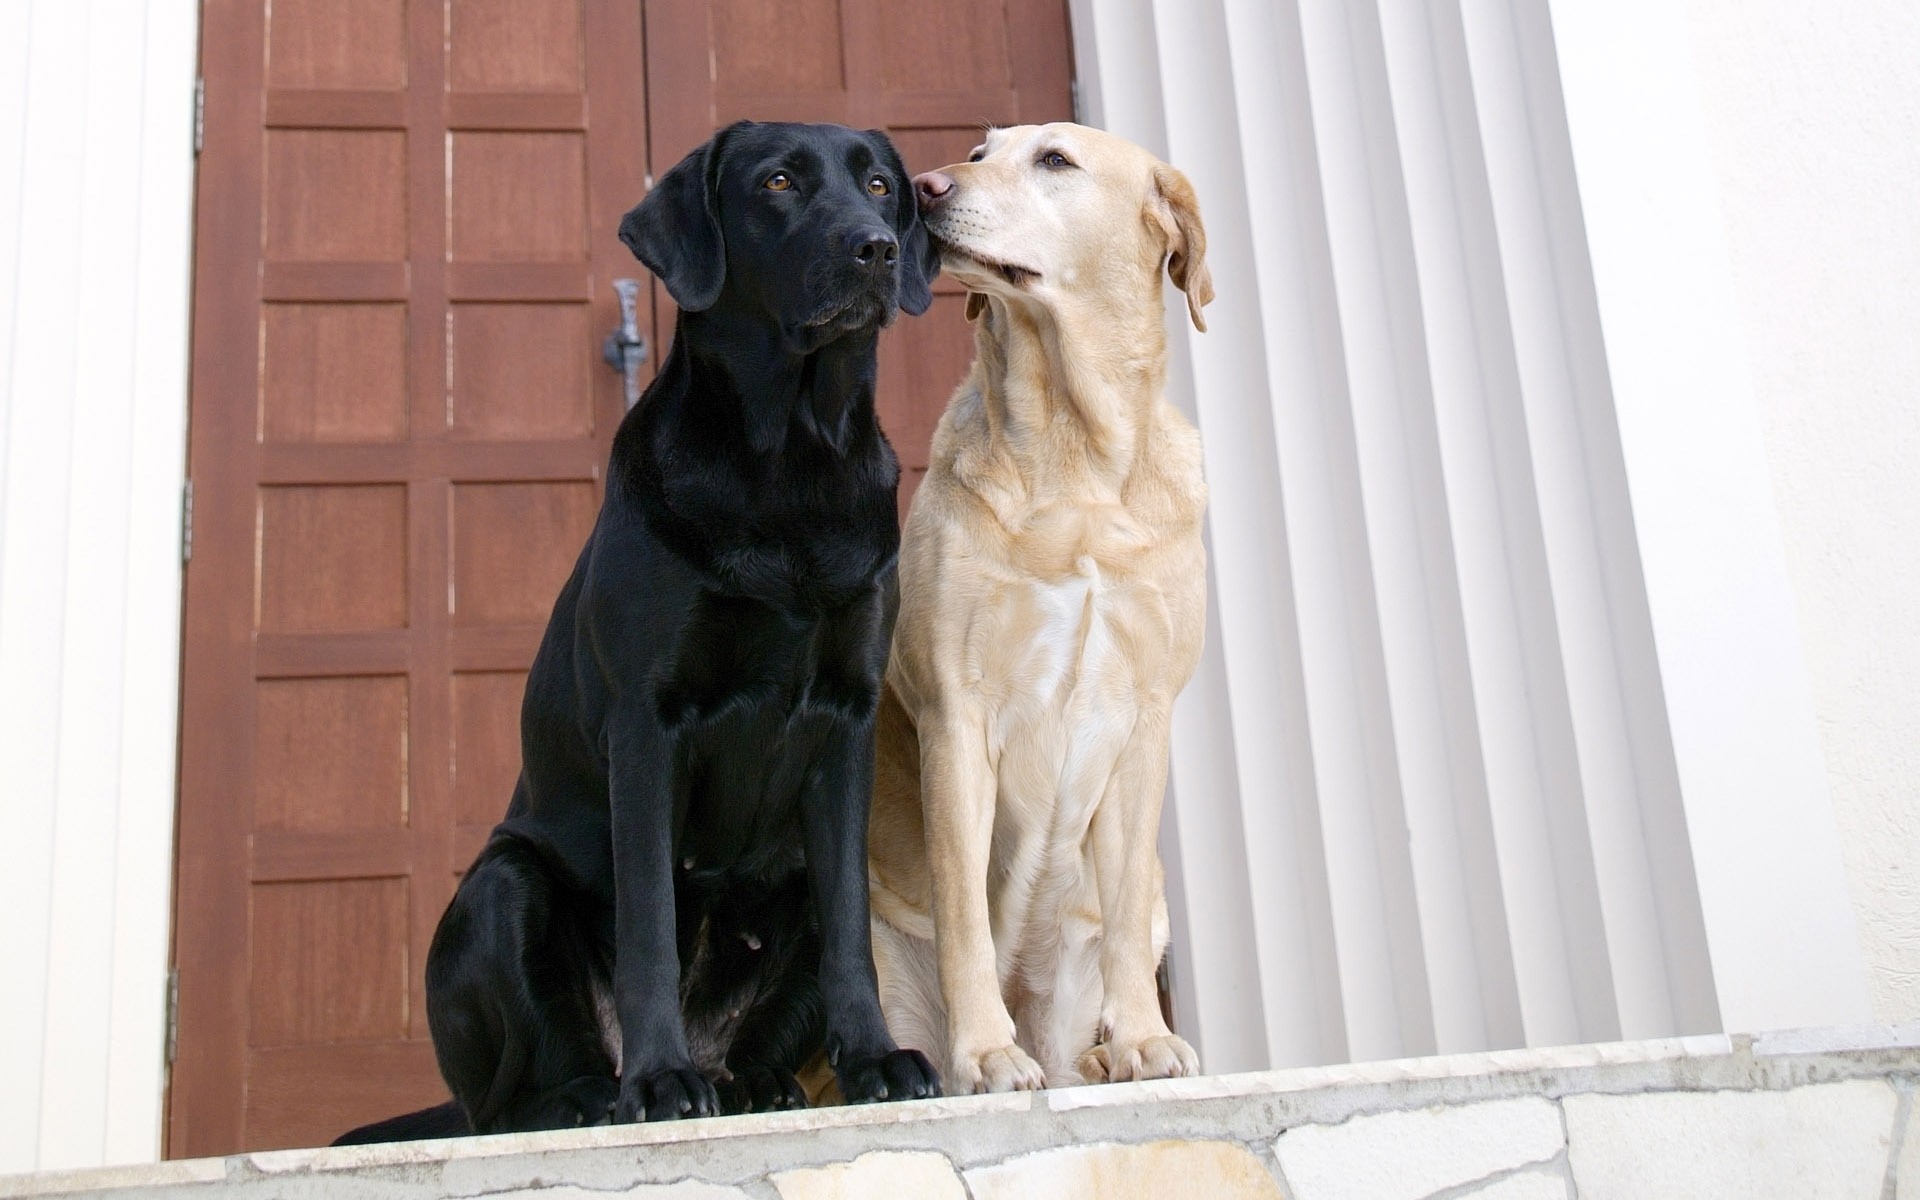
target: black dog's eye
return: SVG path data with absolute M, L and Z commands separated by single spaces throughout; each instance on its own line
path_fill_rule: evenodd
M 780 192 L 790 190 L 793 186 L 793 180 L 785 172 L 778 172 L 767 178 L 763 185 L 768 190 Z
M 868 181 L 867 190 L 874 196 L 885 196 L 890 194 L 891 190 L 890 184 L 884 177 L 876 175 Z
M 1039 161 L 1041 165 L 1054 169 L 1070 168 L 1075 165 L 1063 154 L 1057 151 L 1050 151 L 1041 157 Z
M 971 163 L 981 161 L 985 155 L 984 147 L 974 148 L 966 160 Z

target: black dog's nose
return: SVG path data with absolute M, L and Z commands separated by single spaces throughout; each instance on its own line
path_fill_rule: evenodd
M 893 267 L 898 258 L 898 240 L 891 231 L 875 227 L 855 231 L 850 237 L 851 249 L 855 259 L 861 266 L 871 269 L 887 269 Z

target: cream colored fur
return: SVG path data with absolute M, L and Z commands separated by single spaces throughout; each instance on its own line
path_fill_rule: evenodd
M 936 429 L 931 466 L 909 512 L 900 561 L 901 603 L 881 709 L 870 852 L 875 951 L 885 1013 L 896 1039 L 935 1057 L 950 1093 L 1194 1074 L 1197 1056 L 1162 1020 L 1154 977 L 1169 936 L 1157 835 L 1168 764 L 1170 709 L 1200 655 L 1205 616 L 1204 487 L 1197 430 L 1164 400 L 1165 346 L 1161 267 L 1184 289 L 1195 326 L 1212 292 L 1198 207 L 1186 178 L 1134 145 L 1087 127 L 1062 124 L 992 130 L 977 161 L 944 168 L 955 189 L 928 217 L 949 275 L 967 285 L 977 358 Z

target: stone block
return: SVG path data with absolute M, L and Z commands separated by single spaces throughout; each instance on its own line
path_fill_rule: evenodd
M 588 1189 L 572 1185 L 529 1188 L 487 1193 L 488 1200 L 750 1200 L 748 1193 L 736 1188 L 689 1179 L 665 1184 L 640 1184 L 624 1190 L 608 1190 Z
M 1529 1170 L 1502 1177 L 1500 1180 L 1460 1194 L 1460 1200 L 1571 1200 L 1572 1195 L 1565 1177 L 1556 1170 Z
M 1244 1147 L 1228 1142 L 1167 1140 L 1137 1145 L 1099 1144 L 1061 1148 L 1023 1155 L 998 1164 L 967 1170 L 966 1181 L 974 1200 L 1166 1200 L 1176 1197 L 1204 1197 L 1208 1200 L 1286 1200 L 1283 1192 L 1267 1168 Z
M 1895 1026 L 1873 1025 L 1832 1026 L 1773 1031 L 1754 1035 L 1751 1050 L 1755 1057 L 1826 1054 L 1920 1047 L 1920 1021 Z
M 1895 1200 L 1920 1200 L 1920 1100 L 1910 1099 L 1904 1132 L 1901 1139 L 1896 1171 Z
M 1527 1098 L 1358 1116 L 1338 1125 L 1298 1127 L 1281 1134 L 1274 1146 L 1283 1176 L 1299 1200 L 1342 1200 L 1352 1196 L 1374 1200 L 1416 1200 L 1505 1171 L 1554 1158 L 1563 1148 L 1561 1120 L 1553 1104 L 1545 1099 Z
M 51 1171 L 34 1174 L 0 1174 L 0 1198 L 7 1199 L 138 1188 L 157 1189 L 219 1183 L 227 1178 L 227 1162 L 220 1159 L 195 1159 L 99 1168 L 84 1168 L 67 1171 Z
M 1887 1163 L 1897 1096 L 1891 1086 L 1878 1080 L 1858 1080 L 1779 1091 L 1730 1091 L 1567 1096 L 1564 1100 L 1573 1181 L 1582 1200 L 1684 1195 L 1692 1200 L 1814 1200 L 1880 1196 Z
M 966 1192 L 947 1157 L 934 1152 L 875 1151 L 860 1155 L 851 1162 L 776 1172 L 770 1179 L 783 1200 L 966 1200 Z

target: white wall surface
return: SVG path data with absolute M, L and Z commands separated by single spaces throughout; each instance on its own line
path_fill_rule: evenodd
M 1548 0 L 1597 316 L 1657 656 L 1661 707 L 1670 731 L 1711 959 L 1727 1029 L 1750 1030 L 1868 1019 L 1870 1008 L 1791 595 L 1738 316 L 1684 11 L 1663 0 L 1614 0 L 1605 8 L 1575 0 Z
M 1841 828 L 1877 1020 L 1920 1020 L 1920 6 L 1909 0 L 1690 0 L 1691 46 L 1699 75 L 1746 356 L 1751 365 L 1833 796 Z
M 184 0 L 15 0 L 0 5 L 0 807 L 7 857 L 0 892 L 0 1172 L 154 1159 L 160 1152 L 177 727 L 181 506 L 184 477 L 197 4 Z

